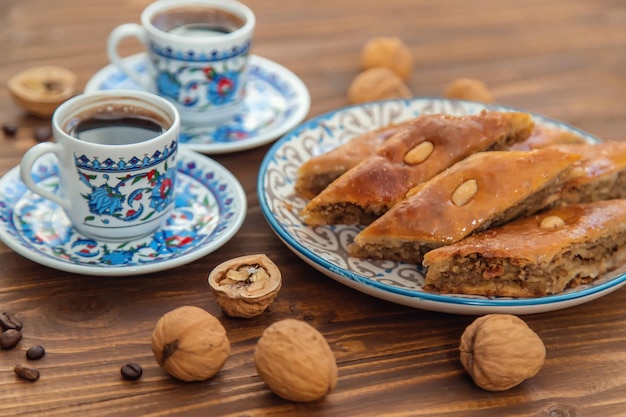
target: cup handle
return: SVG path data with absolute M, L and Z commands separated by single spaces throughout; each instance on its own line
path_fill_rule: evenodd
M 70 211 L 70 204 L 68 200 L 64 199 L 48 190 L 45 189 L 36 184 L 32 176 L 32 170 L 33 166 L 38 159 L 45 154 L 49 153 L 53 153 L 58 156 L 62 148 L 58 143 L 46 142 L 35 145 L 28 150 L 23 157 L 20 164 L 20 176 L 22 181 L 30 191 L 56 203 L 67 211 Z
M 142 76 L 136 71 L 128 65 L 118 53 L 118 45 L 124 38 L 131 37 L 137 38 L 142 44 L 146 45 L 146 33 L 142 26 L 134 23 L 126 23 L 115 28 L 109 35 L 107 43 L 107 53 L 110 61 L 140 86 L 147 91 L 153 90 L 150 82 L 149 77 Z

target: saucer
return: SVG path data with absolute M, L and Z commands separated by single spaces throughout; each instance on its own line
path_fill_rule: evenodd
M 29 191 L 21 181 L 17 166 L 0 179 L 0 239 L 14 251 L 31 260 L 49 267 L 73 273 L 103 276 L 138 275 L 172 268 L 189 263 L 216 250 L 232 238 L 242 225 L 247 209 L 246 195 L 237 178 L 224 167 L 208 157 L 181 148 L 178 153 L 175 208 L 164 226 L 146 237 L 124 242 L 104 242 L 85 237 L 73 228 L 62 209 L 57 205 Z M 40 158 L 33 168 L 33 177 L 39 185 L 54 192 L 58 187 L 58 173 L 56 159 L 50 153 Z
M 208 154 L 216 154 L 246 150 L 269 143 L 293 128 L 304 119 L 310 109 L 310 95 L 305 85 L 295 74 L 284 67 L 270 60 L 251 54 L 248 69 L 247 93 L 241 111 L 217 126 L 182 126 L 180 141 L 182 147 Z M 84 92 L 92 92 L 100 90 L 121 89 L 141 90 L 141 88 L 125 74 L 112 64 L 99 71 L 87 82 Z M 138 72 L 144 74 L 147 70 L 149 61 L 145 52 L 124 59 L 127 64 Z

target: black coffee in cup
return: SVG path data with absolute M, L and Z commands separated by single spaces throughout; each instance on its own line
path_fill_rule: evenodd
M 134 109 L 130 106 L 117 107 L 108 105 L 102 107 L 89 110 L 70 119 L 64 129 L 68 134 L 80 140 L 92 143 L 115 145 L 122 145 L 143 142 L 159 136 L 169 127 L 167 122 L 161 117 L 155 113 L 151 113 L 144 109 Z
M 152 23 L 157 29 L 171 34 L 189 37 L 196 37 L 217 36 L 230 33 L 244 26 L 245 22 L 243 18 L 225 10 L 207 7 L 191 6 L 184 6 L 186 7 L 172 8 L 168 9 L 156 14 L 152 19 Z

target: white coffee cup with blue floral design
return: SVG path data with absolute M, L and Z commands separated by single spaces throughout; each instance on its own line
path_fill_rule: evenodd
M 29 190 L 61 206 L 75 229 L 86 237 L 109 241 L 127 241 L 147 235 L 164 225 L 175 203 L 178 138 L 180 127 L 180 117 L 175 107 L 168 101 L 151 93 L 137 91 L 112 90 L 79 95 L 63 103 L 55 112 L 52 119 L 54 142 L 45 142 L 35 145 L 26 152 L 20 164 L 20 176 Z M 37 167 L 37 160 L 50 154 L 57 159 L 58 184 L 38 184 L 33 178 L 33 172 Z
M 147 91 L 156 93 L 172 102 L 177 108 L 184 124 L 213 124 L 232 116 L 240 110 L 246 93 L 246 73 L 256 16 L 246 5 L 233 0 L 159 0 L 147 6 L 141 14 L 141 24 L 127 23 L 117 27 L 110 33 L 107 45 L 107 53 L 112 63 Z M 147 73 L 140 73 L 130 66 L 118 53 L 119 42 L 128 37 L 135 37 L 145 45 L 150 63 Z

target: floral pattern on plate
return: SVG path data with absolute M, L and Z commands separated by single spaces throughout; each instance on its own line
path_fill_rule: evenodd
M 272 146 L 263 160 L 258 179 L 259 200 L 264 215 L 277 235 L 292 251 L 317 270 L 343 284 L 360 291 L 385 300 L 422 309 L 463 314 L 484 314 L 496 312 L 527 314 L 561 309 L 592 300 L 615 290 L 626 283 L 625 268 L 612 272 L 588 285 L 583 285 L 558 295 L 529 299 L 497 298 L 463 295 L 443 295 L 422 290 L 424 271 L 420 266 L 392 261 L 375 261 L 349 257 L 346 248 L 362 228 L 358 226 L 341 225 L 309 227 L 303 223 L 299 214 L 308 201 L 293 192 L 298 167 L 311 157 L 321 154 L 363 133 L 422 114 L 443 113 L 455 115 L 475 114 L 485 109 L 505 111 L 520 111 L 502 106 L 436 98 L 416 98 L 408 100 L 390 100 L 349 107 L 328 113 L 308 121 L 285 136 Z M 591 142 L 599 142 L 596 138 L 569 125 L 533 113 L 535 123 L 577 132 Z
M 196 151 L 213 154 L 239 151 L 263 145 L 272 141 L 297 125 L 307 115 L 310 105 L 310 98 L 307 88 L 295 74 L 276 63 L 262 57 L 251 55 L 247 71 L 246 96 L 241 110 L 228 120 L 217 125 L 197 126 L 181 126 L 180 146 Z M 141 88 L 114 66 L 109 65 L 94 75 L 85 88 L 85 92 L 115 89 L 129 89 L 136 90 Z M 125 58 L 128 65 L 139 73 L 145 73 L 148 69 L 148 56 L 142 53 Z
M 71 272 L 95 275 L 134 275 L 166 269 L 188 263 L 217 249 L 229 240 L 240 228 L 246 213 L 246 198 L 242 186 L 233 175 L 222 166 L 207 157 L 189 151 L 179 150 L 177 181 L 175 188 L 175 207 L 164 227 L 145 237 L 124 242 L 111 242 L 99 241 L 83 236 L 72 227 L 64 212 L 59 206 L 28 191 L 20 180 L 17 168 L 6 174 L 0 181 L 0 237 L 8 246 L 29 259 L 54 268 Z M 55 157 L 42 157 L 34 168 L 33 177 L 38 184 L 53 191 L 58 190 L 58 179 Z

